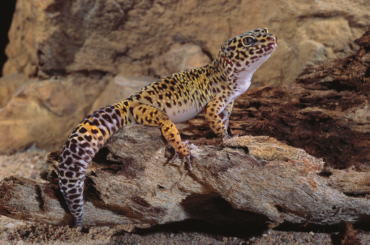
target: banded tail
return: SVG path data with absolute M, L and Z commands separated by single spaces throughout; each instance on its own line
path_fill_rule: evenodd
M 84 212 L 83 199 L 83 193 L 86 170 L 95 155 L 108 139 L 123 126 L 129 125 L 135 123 L 134 119 L 128 112 L 128 107 L 131 102 L 127 100 L 116 104 L 101 108 L 85 118 L 73 131 L 65 145 L 61 154 L 61 160 L 59 164 L 59 182 L 60 188 L 71 212 L 75 218 L 76 226 L 80 225 L 82 221 Z

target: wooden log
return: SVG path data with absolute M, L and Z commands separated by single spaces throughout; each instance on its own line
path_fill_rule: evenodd
M 311 222 L 317 224 L 337 224 L 343 221 L 367 221 L 370 216 L 370 200 L 356 195 L 358 189 L 364 193 L 370 193 L 369 181 L 365 174 L 350 170 L 332 170 L 330 176 L 320 174 L 325 166 L 323 161 L 309 155 L 303 150 L 292 147 L 266 136 L 254 137 L 250 136 L 236 137 L 220 143 L 214 140 L 199 139 L 191 142 L 197 147 L 192 151 L 199 157 L 191 159 L 195 168 L 191 172 L 186 169 L 183 160 L 179 159 L 172 164 L 168 162 L 174 152 L 167 148 L 159 129 L 141 126 L 131 126 L 125 128 L 112 137 L 91 165 L 86 176 L 85 197 L 85 213 L 83 224 L 89 226 L 131 224 L 161 224 L 193 218 L 223 223 L 227 222 L 264 221 L 268 219 L 277 223 L 287 221 L 295 223 Z M 13 176 L 4 179 L 0 184 L 0 206 L 1 214 L 14 218 L 59 225 L 71 224 L 72 219 L 58 187 L 56 173 L 52 169 L 41 174 L 43 180 L 35 181 Z M 55 167 L 58 160 L 58 153 L 50 153 L 47 162 Z

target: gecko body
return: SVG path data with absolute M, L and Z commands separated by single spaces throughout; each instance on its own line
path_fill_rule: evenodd
M 175 155 L 173 160 L 180 155 L 184 156 L 190 169 L 191 148 L 185 142 L 181 141 L 180 135 L 174 123 L 179 123 L 194 117 L 203 110 L 207 121 L 210 127 L 218 137 L 229 138 L 227 130 L 234 100 L 247 91 L 251 83 L 251 79 L 255 70 L 266 61 L 277 48 L 277 39 L 275 35 L 268 33 L 267 28 L 259 28 L 228 40 L 223 44 L 215 60 L 210 65 L 177 73 L 159 80 L 144 87 L 124 101 L 104 107 L 88 116 L 73 130 L 61 153 L 59 167 L 59 185 L 77 226 L 81 224 L 83 217 L 83 193 L 86 170 L 93 157 L 112 135 L 124 126 L 135 124 L 160 127 L 164 136 L 175 150 Z

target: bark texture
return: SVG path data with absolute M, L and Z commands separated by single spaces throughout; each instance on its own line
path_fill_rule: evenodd
M 370 219 L 370 201 L 357 193 L 359 189 L 363 193 L 370 193 L 370 181 L 367 173 L 353 170 L 333 170 L 330 176 L 321 173 L 324 166 L 323 161 L 309 155 L 303 150 L 291 147 L 267 136 L 254 137 L 250 136 L 236 137 L 224 142 L 214 140 L 198 139 L 191 142 L 197 146 L 193 151 L 199 157 L 192 160 L 195 169 L 189 173 L 180 158 L 172 164 L 168 162 L 174 153 L 171 149 L 167 148 L 159 129 L 140 126 L 131 126 L 125 128 L 111 138 L 89 168 L 85 183 L 85 214 L 83 224 L 88 226 L 130 224 L 160 224 L 185 220 L 190 218 L 206 220 L 212 222 L 263 222 L 269 220 L 279 224 L 285 221 L 296 223 L 310 222 L 317 224 L 337 224 L 343 221 L 366 221 Z M 41 173 L 42 180 L 35 181 L 13 176 L 4 179 L 0 184 L 0 214 L 15 218 L 42 222 L 57 225 L 65 225 L 73 222 L 59 189 L 55 170 L 51 170 Z M 47 162 L 52 166 L 57 165 L 59 152 L 50 153 Z

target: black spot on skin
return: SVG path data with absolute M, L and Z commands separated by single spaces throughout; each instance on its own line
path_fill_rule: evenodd
M 167 97 L 169 98 L 167 99 L 171 99 L 172 97 L 172 93 L 171 94 L 170 92 L 165 94 L 166 96 Z
M 112 118 L 107 114 L 103 115 L 102 117 L 111 124 L 113 124 Z
M 63 158 L 67 158 L 65 157 L 71 154 L 68 150 L 64 150 L 62 156 L 63 154 Z
M 171 108 L 171 103 L 166 103 L 166 106 L 169 108 Z
M 70 194 L 69 199 L 74 200 L 72 199 L 76 199 L 82 196 L 79 194 L 75 194 L 77 195 L 71 195 Z
M 80 156 L 81 156 L 86 152 L 81 148 L 80 148 L 78 154 Z
M 152 98 L 148 96 L 145 96 L 144 99 L 145 99 L 150 103 L 152 103 Z
M 90 125 L 95 126 L 99 126 L 100 125 L 98 120 L 96 119 L 92 122 L 90 122 Z
M 85 135 L 84 138 L 89 142 L 91 142 L 92 138 L 92 136 L 90 135 Z
M 70 148 L 69 148 L 72 152 L 76 153 L 77 151 L 77 145 L 75 144 L 71 144 Z M 77 142 L 76 141 L 76 143 L 77 143 Z
M 134 107 L 130 107 L 129 109 L 131 114 L 133 115 L 134 113 L 133 114 Z
M 92 134 L 96 134 L 94 135 L 98 134 L 99 131 L 95 129 L 93 129 L 91 130 Z
M 78 191 L 74 188 L 70 190 L 67 192 L 70 194 L 74 194 Z M 72 207 L 73 207 L 73 206 L 72 205 Z
M 76 209 L 80 208 L 80 205 L 72 205 L 73 210 L 74 209 Z M 75 191 L 73 192 L 74 193 L 70 192 L 69 193 L 73 194 L 77 192 L 76 191 L 77 190 L 73 189 Z
M 79 131 L 79 133 L 83 134 L 87 132 L 87 129 L 83 127 L 81 127 Z
M 106 108 L 105 111 L 109 113 L 113 112 L 112 111 L 112 109 L 110 108 Z
M 81 160 L 81 157 L 75 154 L 72 154 L 72 157 L 77 160 Z
M 61 179 L 61 183 L 64 185 L 67 184 L 68 180 L 66 179 Z M 63 171 L 63 175 L 64 177 L 64 173 Z
M 165 89 L 167 89 L 167 85 L 166 84 L 162 84 L 162 88 Z
M 81 147 L 85 149 L 90 147 L 90 144 L 88 142 L 84 142 L 86 143 L 80 144 L 80 148 Z
M 99 130 L 104 137 L 106 134 L 105 130 L 100 128 L 99 129 Z M 108 127 L 107 126 L 107 128 L 108 128 Z
M 65 175 L 66 177 L 71 178 L 73 177 L 73 172 L 66 172 Z

